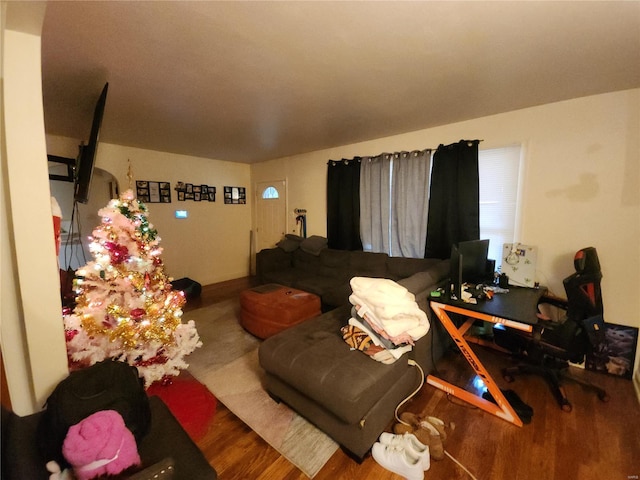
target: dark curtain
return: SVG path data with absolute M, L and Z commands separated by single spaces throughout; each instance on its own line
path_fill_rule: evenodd
M 344 250 L 362 250 L 362 244 L 360 236 L 360 214 L 359 195 L 360 173 L 360 159 L 356 158 L 352 160 L 334 161 L 328 161 L 327 188 L 327 239 L 329 248 Z
M 431 178 L 425 258 L 449 258 L 452 244 L 463 241 L 480 239 L 479 213 L 478 140 L 468 141 L 462 141 L 446 146 L 440 145 L 434 154 Z

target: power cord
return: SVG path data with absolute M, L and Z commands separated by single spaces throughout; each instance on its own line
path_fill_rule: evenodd
M 408 364 L 414 366 L 419 369 L 420 375 L 420 383 L 418 387 L 408 396 L 401 402 L 399 403 L 394 412 L 394 415 L 397 422 L 407 426 L 411 426 L 409 424 L 401 420 L 398 413 L 401 407 L 417 394 L 420 391 L 424 384 L 424 379 L 425 377 L 424 372 L 420 365 L 413 359 L 408 359 Z M 445 455 L 448 457 L 466 473 L 467 473 L 472 480 L 477 480 L 477 478 L 460 462 L 448 452 L 449 451 L 444 450 Z
M 397 406 L 394 413 L 396 421 L 404 425 L 409 426 L 409 424 L 403 421 L 399 417 L 398 412 L 400 408 L 412 398 L 420 391 L 424 384 L 424 377 L 425 379 L 424 371 L 416 361 L 412 359 L 408 359 L 408 364 L 417 367 L 420 372 L 420 385 L 408 396 L 401 402 Z
M 447 456 L 456 464 L 466 473 L 474 480 L 477 480 L 477 478 L 461 463 L 451 455 L 448 451 L 444 450 L 445 455 Z

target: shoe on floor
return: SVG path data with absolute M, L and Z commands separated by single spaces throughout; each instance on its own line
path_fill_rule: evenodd
M 379 438 L 379 442 L 384 445 L 395 446 L 408 450 L 412 454 L 420 459 L 423 471 L 429 470 L 430 466 L 430 456 L 429 447 L 421 442 L 412 433 L 405 433 L 400 435 L 383 432 Z
M 371 449 L 372 456 L 376 462 L 384 468 L 409 480 L 424 480 L 424 472 L 421 461 L 418 457 L 414 456 L 410 451 L 396 446 L 384 445 L 380 442 L 376 442 Z
M 423 416 L 414 414 L 410 412 L 403 412 L 400 416 L 400 420 L 404 422 L 417 427 L 423 422 L 427 422 L 434 426 L 438 431 L 443 444 L 445 444 L 448 436 L 446 430 L 447 426 L 452 431 L 455 427 L 453 423 L 447 424 L 442 420 L 436 417 L 432 416 Z
M 409 424 L 412 428 L 412 432 L 420 442 L 429 447 L 431 459 L 432 458 L 437 461 L 444 459 L 444 447 L 442 438 L 438 429 L 430 422 L 421 418 L 421 417 L 409 412 L 403 412 L 400 416 L 400 420 Z M 394 431 L 398 433 L 395 428 Z

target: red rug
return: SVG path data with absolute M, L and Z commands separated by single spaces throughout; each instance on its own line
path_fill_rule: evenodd
M 171 382 L 164 385 L 160 382 L 155 382 L 146 389 L 149 396 L 156 395 L 160 397 L 185 430 L 194 441 L 201 439 L 207 432 L 216 410 L 217 401 L 213 394 L 187 371 L 182 371 L 178 377 L 174 377 Z

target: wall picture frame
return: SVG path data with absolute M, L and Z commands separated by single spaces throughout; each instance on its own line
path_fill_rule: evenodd
M 136 195 L 139 201 L 146 203 L 171 203 L 171 193 L 170 182 L 165 182 L 142 180 L 136 180 Z
M 189 183 L 178 181 L 180 182 L 176 182 L 175 189 L 177 192 L 177 197 L 179 201 L 188 201 L 188 200 L 200 202 L 202 201 L 215 202 L 216 198 L 216 187 L 205 184 L 199 184 Z
M 246 204 L 246 187 L 224 186 L 224 204 Z

